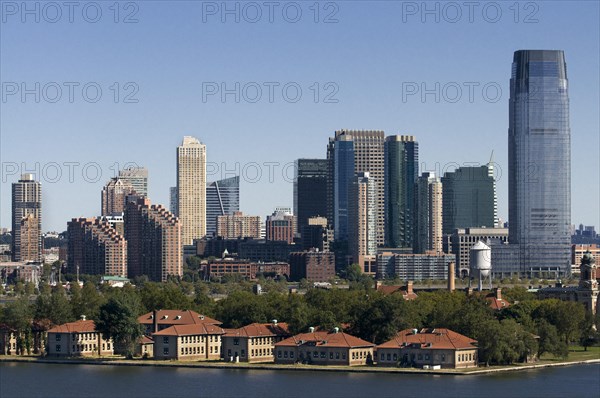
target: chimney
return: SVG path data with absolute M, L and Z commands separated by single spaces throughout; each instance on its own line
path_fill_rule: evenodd
M 448 265 L 448 291 L 453 292 L 455 289 L 455 263 L 451 261 Z
M 496 299 L 501 300 L 502 300 L 502 296 L 501 291 L 502 290 L 499 286 L 496 290 Z
M 81 315 L 80 317 L 82 321 L 85 321 L 86 319 L 86 315 Z
M 314 327 L 309 327 L 309 333 L 314 333 L 315 329 Z
M 153 320 L 153 333 L 157 333 L 158 331 L 158 320 L 157 318 L 158 312 L 157 310 L 153 310 L 152 318 Z
M 413 281 L 409 281 L 411 280 L 407 281 L 407 294 L 413 294 Z
M 277 319 L 273 319 L 272 322 L 273 325 L 277 325 L 278 322 Z
M 375 289 L 378 290 L 383 284 L 383 282 L 379 280 L 376 280 L 375 283 Z

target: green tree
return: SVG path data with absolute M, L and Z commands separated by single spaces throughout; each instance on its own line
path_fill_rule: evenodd
M 21 297 L 16 300 L 8 302 L 5 306 L 2 312 L 0 322 L 5 324 L 10 328 L 14 330 L 16 334 L 16 355 L 24 355 L 26 351 L 29 355 L 31 352 L 31 326 L 33 319 L 33 309 L 26 297 Z
M 538 356 L 540 357 L 546 353 L 550 353 L 557 357 L 566 358 L 568 355 L 568 347 L 564 341 L 560 337 L 555 326 L 551 324 L 544 319 L 538 321 L 538 332 L 539 339 Z
M 141 304 L 135 295 L 121 294 L 110 298 L 107 303 L 103 304 L 100 308 L 98 317 L 96 321 L 96 330 L 102 333 L 103 338 L 107 339 L 112 338 L 115 346 L 125 354 L 128 359 L 132 357 L 135 349 L 135 345 L 143 335 L 143 327 L 137 320 Z

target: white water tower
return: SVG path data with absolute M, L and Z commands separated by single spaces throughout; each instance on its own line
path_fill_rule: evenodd
M 470 250 L 470 272 L 472 277 L 478 278 L 478 290 L 481 291 L 485 282 L 486 282 L 486 288 L 492 289 L 491 270 L 492 270 L 491 257 L 491 247 L 479 240 Z

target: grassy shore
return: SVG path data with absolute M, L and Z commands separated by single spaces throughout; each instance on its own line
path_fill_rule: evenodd
M 76 358 L 54 358 L 34 356 L 0 356 L 0 362 L 16 362 L 39 363 L 107 365 L 116 366 L 146 366 L 200 368 L 225 369 L 280 370 L 311 371 L 347 372 L 368 373 L 424 374 L 443 375 L 473 375 L 526 370 L 549 367 L 591 363 L 600 363 L 600 347 L 589 347 L 587 351 L 580 347 L 572 347 L 568 359 L 556 358 L 550 355 L 542 357 L 540 361 L 530 364 L 519 364 L 504 366 L 495 366 L 464 369 L 450 369 L 428 370 L 412 368 L 398 368 L 370 366 L 362 366 L 356 367 L 344 366 L 294 365 L 286 365 L 270 363 L 255 364 L 241 363 L 232 363 L 220 361 L 203 361 L 199 362 L 177 361 L 162 361 L 138 359 L 128 360 L 118 356 L 110 357 Z

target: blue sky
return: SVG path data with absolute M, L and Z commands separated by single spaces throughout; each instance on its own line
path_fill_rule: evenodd
M 429 2 L 427 8 L 435 12 L 427 14 L 422 2 L 364 1 L 275 3 L 271 21 L 265 2 L 226 2 L 230 10 L 239 9 L 239 15 L 223 13 L 223 2 L 179 1 L 120 2 L 117 16 L 113 1 L 75 2 L 71 22 L 68 8 L 44 2 L 27 2 L 32 13 L 26 14 L 21 2 L 1 2 L 0 59 L 2 90 L 0 133 L 2 168 L 0 226 L 10 227 L 10 185 L 24 169 L 33 169 L 43 180 L 43 230 L 64 230 L 68 219 L 100 213 L 100 190 L 118 167 L 130 162 L 149 168 L 149 195 L 152 202 L 168 204 L 169 187 L 175 185 L 175 150 L 184 135 L 194 135 L 206 144 L 211 180 L 230 175 L 226 170 L 242 172 L 241 209 L 264 217 L 276 206 L 292 206 L 291 161 L 301 157 L 324 157 L 328 138 L 337 129 L 382 129 L 388 134 L 412 134 L 419 140 L 421 171 L 439 171 L 456 164 L 488 162 L 492 149 L 499 169 L 498 192 L 500 217 L 507 219 L 507 145 L 509 80 L 513 51 L 520 49 L 564 49 L 570 84 L 572 147 L 572 222 L 600 226 L 599 193 L 599 3 L 595 1 L 569 2 L 552 1 L 528 2 L 475 2 L 471 18 L 465 3 Z M 209 95 L 207 90 L 222 87 L 233 91 L 239 82 L 239 103 L 233 93 Z M 429 89 L 440 94 L 407 95 L 407 88 Z M 33 92 L 22 97 L 23 88 Z M 475 89 L 469 99 L 469 84 Z M 257 86 L 263 95 L 257 100 Z

